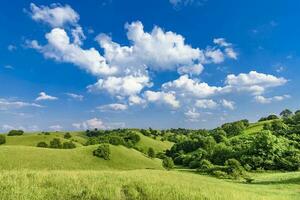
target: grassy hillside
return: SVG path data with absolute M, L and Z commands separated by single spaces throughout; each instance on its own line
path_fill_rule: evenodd
M 147 152 L 149 148 L 150 147 L 151 147 L 157 152 L 161 152 L 167 150 L 165 149 L 170 149 L 172 147 L 173 143 L 168 141 L 164 141 L 156 140 L 150 137 L 145 136 L 142 134 L 137 132 L 139 135 L 141 139 L 135 146 L 141 149 L 145 152 Z
M 135 170 L 131 171 L 39 171 L 2 171 L 0 174 L 1 199 L 10 200 L 50 200 L 54 199 L 59 200 L 103 200 L 172 200 L 247 200 L 294 200 L 299 199 L 299 173 L 277 174 L 258 175 L 259 180 L 252 184 L 247 184 L 217 179 L 210 177 L 190 173 L 178 172 L 169 172 L 157 170 Z
M 276 120 L 266 120 L 268 121 L 264 121 L 253 123 L 250 124 L 249 127 L 246 128 L 246 130 L 244 130 L 244 134 L 251 134 L 256 133 L 262 130 L 265 123 L 266 124 L 271 123 Z
M 49 170 L 90 170 L 127 169 L 141 169 L 145 168 L 162 169 L 160 159 L 152 159 L 148 158 L 141 153 L 133 149 L 129 149 L 123 146 L 110 146 L 111 155 L 111 159 L 107 161 L 103 159 L 93 156 L 92 151 L 98 146 L 93 146 L 79 147 L 75 149 L 51 149 L 34 147 L 24 146 L 5 146 L 0 146 L 0 169 L 10 170 L 14 169 Z
M 68 141 L 70 141 L 63 138 L 64 134 L 65 133 L 55 132 L 54 133 L 50 133 L 50 135 L 46 135 L 41 133 L 27 133 L 21 136 L 7 136 L 6 139 L 6 144 L 4 145 L 13 145 L 32 146 L 36 146 L 39 142 L 43 141 L 49 144 L 50 141 L 54 138 L 60 138 L 62 143 Z M 77 146 L 82 146 L 86 141 L 86 140 L 83 135 L 79 132 L 73 132 L 72 134 L 71 132 L 72 138 L 69 139 L 72 140 L 73 140 Z

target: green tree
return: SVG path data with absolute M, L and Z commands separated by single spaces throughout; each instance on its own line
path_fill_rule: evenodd
M 42 141 L 43 142 L 39 142 L 37 145 L 37 147 L 46 148 L 48 147 L 48 144 L 47 143 Z
M 155 154 L 156 156 L 155 151 L 151 146 L 150 148 L 149 148 L 147 153 L 150 158 L 155 158 Z
M 66 139 L 70 139 L 72 137 L 70 133 L 68 132 L 64 134 L 64 138 Z
M 71 149 L 76 148 L 76 146 L 73 142 L 69 141 L 71 142 L 64 142 L 62 146 L 63 149 Z
M 287 118 L 291 116 L 293 113 L 293 112 L 288 109 L 283 110 L 280 114 L 280 116 L 284 117 L 282 118 Z
M 169 170 L 173 169 L 174 165 L 173 161 L 170 157 L 166 157 L 165 159 L 164 157 L 162 164 L 165 169 Z
M 19 136 L 24 134 L 24 131 L 22 130 L 11 130 L 10 132 L 9 130 L 8 136 Z
M 6 142 L 6 138 L 5 135 L 1 135 L 0 133 L 0 145 L 3 144 L 7 143 Z
M 61 142 L 59 138 L 55 138 L 51 141 L 50 142 L 50 146 L 48 147 L 53 148 L 58 148 L 58 149 L 62 148 L 62 146 Z
M 227 173 L 234 178 L 238 178 L 242 176 L 243 175 L 245 170 L 244 169 L 241 165 L 239 161 L 235 159 L 228 159 L 225 163 L 226 168 L 227 166 L 226 171 Z
M 107 160 L 111 159 L 110 158 L 110 151 L 109 144 L 100 144 L 98 148 L 97 149 L 93 151 L 93 155 L 104 159 Z

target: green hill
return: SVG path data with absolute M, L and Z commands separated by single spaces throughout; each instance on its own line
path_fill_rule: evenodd
M 138 132 L 137 132 L 139 135 L 141 139 L 135 146 L 142 150 L 143 152 L 147 152 L 149 148 L 150 147 L 151 147 L 157 152 L 161 152 L 171 148 L 173 144 L 172 142 L 166 141 L 162 141 L 145 136 L 142 134 Z
M 24 146 L 14 146 L 4 145 L 0 147 L 0 169 L 10 170 L 14 169 L 47 170 L 97 170 L 120 169 L 124 170 L 131 169 L 143 169 L 147 168 L 156 169 L 162 169 L 160 160 L 147 158 L 145 155 L 133 149 L 129 149 L 123 146 L 116 146 L 110 145 L 111 157 L 109 161 L 93 156 L 92 152 L 98 145 L 80 147 L 73 149 L 53 149 Z
M 264 121 L 253 123 L 252 123 L 242 132 L 245 134 L 251 134 L 256 133 L 262 130 L 264 125 L 265 124 L 269 124 L 273 122 L 274 121 L 276 120 L 266 120 L 268 121 Z

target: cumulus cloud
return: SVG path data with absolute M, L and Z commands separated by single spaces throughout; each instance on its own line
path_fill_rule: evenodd
M 82 101 L 84 98 L 84 96 L 82 95 L 71 93 L 66 93 L 67 97 L 68 95 L 69 97 L 79 101 Z
M 144 99 L 136 95 L 133 95 L 129 97 L 128 102 L 129 100 L 129 105 L 132 105 L 130 106 L 135 105 L 142 105 L 146 103 Z
M 59 28 L 55 28 L 45 35 L 48 42 L 49 43 L 44 46 L 39 45 L 37 41 L 26 42 L 32 47 L 36 49 L 42 53 L 46 58 L 50 58 L 60 62 L 64 62 L 71 63 L 78 66 L 82 69 L 96 76 L 113 74 L 118 70 L 114 67 L 108 66 L 106 62 L 104 57 L 100 55 L 100 53 L 94 48 L 86 49 L 82 49 L 77 43 L 71 42 L 69 37 L 64 29 Z
M 267 104 L 278 101 L 282 101 L 291 97 L 290 95 L 275 96 L 271 97 L 266 97 L 259 95 L 260 96 L 255 96 L 254 99 L 257 103 L 263 104 Z
M 34 103 L 25 102 L 21 101 L 15 101 L 7 99 L 1 99 L 0 97 L 0 110 L 18 109 L 20 108 L 29 107 L 34 107 L 41 108 L 42 106 L 38 104 Z
M 162 87 L 164 91 L 173 91 L 182 96 L 187 96 L 185 95 L 201 98 L 205 98 L 213 95 L 222 90 L 222 88 L 221 87 L 209 86 L 207 83 L 201 82 L 197 80 L 191 79 L 186 75 L 181 75 L 178 79 L 163 84 Z
M 272 75 L 267 74 L 259 73 L 255 71 L 252 71 L 247 74 L 243 73 L 242 73 L 238 75 L 234 75 L 232 74 L 228 75 L 225 81 L 227 85 L 225 89 L 227 90 L 231 90 L 244 91 L 249 92 L 253 94 L 262 94 L 268 88 L 276 87 L 279 86 L 283 85 L 288 81 L 284 78 L 280 77 L 276 77 Z
M 143 75 L 139 76 L 135 76 L 129 75 L 130 76 L 118 77 L 111 76 L 105 79 L 99 79 L 98 82 L 93 85 L 88 86 L 88 90 L 91 92 L 102 91 L 100 90 L 106 91 L 110 94 L 113 95 L 126 96 L 130 96 L 135 95 L 141 92 L 141 90 L 145 87 L 149 87 L 152 85 L 148 76 Z
M 111 111 L 109 110 L 116 111 L 123 111 L 128 109 L 128 106 L 126 104 L 114 103 L 112 104 L 103 105 L 96 108 L 99 109 L 101 111 Z
M 48 95 L 44 92 L 40 92 L 38 97 L 35 99 L 36 101 L 51 100 L 56 100 L 59 98 L 52 96 Z
M 52 4 L 50 7 L 46 6 L 37 6 L 33 3 L 31 3 L 30 6 L 30 10 L 31 10 L 30 14 L 33 20 L 40 22 L 43 22 L 48 24 L 52 27 L 62 27 L 65 25 L 69 24 L 73 25 L 77 23 L 79 19 L 79 15 L 68 5 L 62 6 L 58 4 Z
M 146 91 L 144 94 L 145 98 L 148 102 L 151 102 L 161 104 L 165 104 L 171 106 L 173 108 L 178 108 L 180 107 L 180 103 L 176 98 L 176 97 L 173 93 L 159 92 L 150 91 Z
M 195 106 L 199 108 L 208 109 L 213 109 L 217 107 L 218 105 L 218 103 L 211 99 L 203 99 L 199 100 L 196 100 Z
M 234 110 L 235 108 L 235 102 L 224 99 L 223 98 L 220 102 L 223 107 L 226 108 L 231 109 L 229 110 Z
M 73 123 L 72 125 L 74 128 L 83 130 L 90 129 L 96 129 L 94 128 L 101 129 L 106 129 L 106 126 L 105 126 L 103 121 L 101 119 L 97 118 L 93 118 L 79 123 Z

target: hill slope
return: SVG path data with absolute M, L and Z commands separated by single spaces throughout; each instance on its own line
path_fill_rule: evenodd
M 15 169 L 27 169 L 36 170 L 40 169 L 45 170 L 97 170 L 120 169 L 124 170 L 131 169 L 143 169 L 147 168 L 156 169 L 162 169 L 160 159 L 152 159 L 148 158 L 141 153 L 133 149 L 129 149 L 123 146 L 116 146 L 110 145 L 111 159 L 107 161 L 103 159 L 93 156 L 92 151 L 98 146 L 91 146 L 79 147 L 75 149 L 53 149 L 41 148 L 26 146 L 5 146 L 0 146 L 0 169 L 10 170 Z
M 154 139 L 150 137 L 145 136 L 142 134 L 138 132 L 136 133 L 139 134 L 140 138 L 140 140 L 135 146 L 139 148 L 144 152 L 147 152 L 149 148 L 150 147 L 151 147 L 157 152 L 161 152 L 171 148 L 173 144 L 172 142 L 166 141 L 162 141 Z

